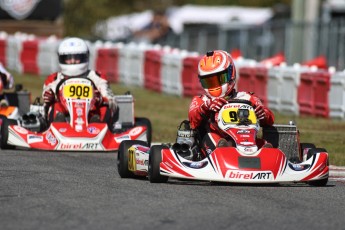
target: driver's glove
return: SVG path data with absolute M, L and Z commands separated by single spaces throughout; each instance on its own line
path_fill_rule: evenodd
M 50 90 L 46 90 L 43 95 L 43 100 L 46 105 L 52 105 L 55 101 L 55 95 L 53 91 L 51 90 L 53 89 L 48 89 Z
M 264 108 L 262 104 L 258 104 L 255 109 L 255 113 L 258 119 L 261 120 L 265 118 L 266 114 Z
M 210 111 L 217 112 L 223 107 L 223 105 L 227 103 L 227 100 L 223 98 L 216 98 L 212 99 L 209 99 L 205 102 L 202 104 L 200 108 L 203 113 L 206 113 Z
M 100 106 L 102 104 L 103 100 L 102 96 L 98 89 L 95 89 L 94 92 L 95 105 L 98 106 Z

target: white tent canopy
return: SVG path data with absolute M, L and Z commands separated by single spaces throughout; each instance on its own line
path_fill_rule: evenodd
M 230 24 L 233 22 L 251 25 L 261 24 L 270 19 L 273 15 L 272 8 L 256 8 L 232 6 L 206 6 L 186 5 L 181 7 L 172 7 L 167 10 L 167 14 L 169 22 L 173 31 L 178 34 L 182 32 L 185 24 L 193 23 L 194 24 L 216 24 L 221 25 Z M 102 38 L 109 40 L 114 40 L 126 38 L 134 31 L 139 30 L 151 21 L 154 12 L 149 10 L 141 13 L 135 13 L 127 15 L 112 17 L 107 20 L 98 23 L 95 28 L 95 33 Z

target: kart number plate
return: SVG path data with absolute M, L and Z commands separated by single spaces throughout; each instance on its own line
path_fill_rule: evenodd
M 261 169 L 261 163 L 260 158 L 254 157 L 239 157 L 238 160 L 239 164 L 239 168 L 246 168 Z
M 63 89 L 63 94 L 65 98 L 76 99 L 91 99 L 93 95 L 93 89 L 91 86 L 83 84 L 68 84 L 70 85 L 65 85 Z
M 232 108 L 223 109 L 221 116 L 223 121 L 228 124 L 237 124 L 241 121 L 240 120 L 238 116 L 238 112 L 239 108 L 230 107 Z M 249 110 L 249 114 L 248 118 L 253 124 L 257 123 L 255 114 L 253 110 Z

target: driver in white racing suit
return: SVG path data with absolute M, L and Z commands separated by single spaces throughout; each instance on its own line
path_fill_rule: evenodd
M 14 84 L 14 79 L 12 75 L 5 69 L 1 62 L 0 63 L 0 105 L 1 107 L 5 107 L 9 105 L 8 102 L 3 94 L 3 90 L 5 89 L 9 89 L 13 88 Z
M 44 83 L 42 96 L 44 101 L 44 107 L 47 112 L 48 120 L 49 122 L 56 121 L 64 121 L 64 116 L 67 112 L 59 101 L 56 100 L 56 88 L 60 81 L 66 78 L 73 77 L 83 77 L 91 79 L 95 84 L 96 88 L 95 92 L 96 96 L 96 101 L 95 108 L 92 108 L 90 112 L 90 122 L 106 122 L 110 126 L 117 109 L 117 105 L 112 92 L 109 86 L 105 76 L 94 70 L 89 70 L 89 50 L 85 41 L 79 38 L 73 37 L 62 40 L 58 48 L 58 52 L 59 64 L 61 71 L 53 73 L 47 77 Z
M 189 108 L 189 119 L 191 128 L 198 131 L 201 144 L 204 155 L 208 152 L 212 151 L 218 146 L 234 146 L 233 140 L 230 140 L 221 133 L 216 124 L 210 119 L 214 113 L 218 112 L 229 99 L 243 99 L 251 102 L 255 110 L 256 116 L 260 121 L 260 126 L 273 125 L 274 121 L 274 115 L 271 110 L 264 106 L 261 100 L 252 93 L 246 92 L 237 92 L 235 88 L 236 78 L 236 68 L 230 54 L 222 50 L 216 50 L 214 51 L 210 51 L 202 57 L 198 64 L 198 74 L 199 80 L 206 93 L 206 94 L 198 96 L 194 96 Z M 260 147 L 266 144 L 265 140 L 257 139 L 257 143 Z M 265 147 L 271 147 L 272 145 L 268 143 Z

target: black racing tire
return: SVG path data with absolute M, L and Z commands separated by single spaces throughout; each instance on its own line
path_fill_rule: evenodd
M 138 140 L 124 140 L 126 141 L 122 141 L 119 147 L 117 160 L 117 164 L 118 172 L 121 178 L 130 178 L 134 176 L 134 175 L 128 168 L 128 160 L 129 162 L 128 154 L 128 150 L 132 145 L 137 144 L 145 146 L 149 147 L 148 146 L 148 144 L 146 142 Z
M 2 131 L 1 133 L 2 127 L 2 122 L 5 118 L 6 119 L 8 118 L 4 115 L 0 114 L 0 147 L 2 147 L 1 140 L 2 142 Z
M 9 145 L 7 143 L 8 139 L 9 129 L 8 129 L 10 125 L 16 125 L 17 123 L 17 121 L 13 119 L 9 119 L 5 116 L 1 116 L 1 118 L 2 120 L 0 134 L 1 132 L 0 139 L 0 145 L 1 149 L 15 149 L 15 146 Z
M 309 181 L 308 184 L 312 186 L 318 187 L 322 187 L 327 185 L 328 181 L 328 177 L 320 180 Z
M 320 180 L 316 180 L 310 181 L 307 183 L 312 186 L 323 187 L 321 186 L 326 186 L 328 182 L 328 177 Z M 317 153 L 322 152 L 327 152 L 327 150 L 323 148 L 315 148 L 313 149 L 309 149 L 308 154 L 307 152 L 307 157 L 308 159 Z
M 166 183 L 168 180 L 168 178 L 169 177 L 160 175 L 160 164 L 162 160 L 161 155 L 161 150 L 164 149 L 168 149 L 168 147 L 160 145 L 155 145 L 151 147 L 149 157 L 148 176 L 149 181 L 152 183 Z
M 135 126 L 145 126 L 147 129 L 147 142 L 149 145 L 149 146 L 151 145 L 152 137 L 152 125 L 150 120 L 146 118 L 142 117 L 136 117 L 135 120 Z

